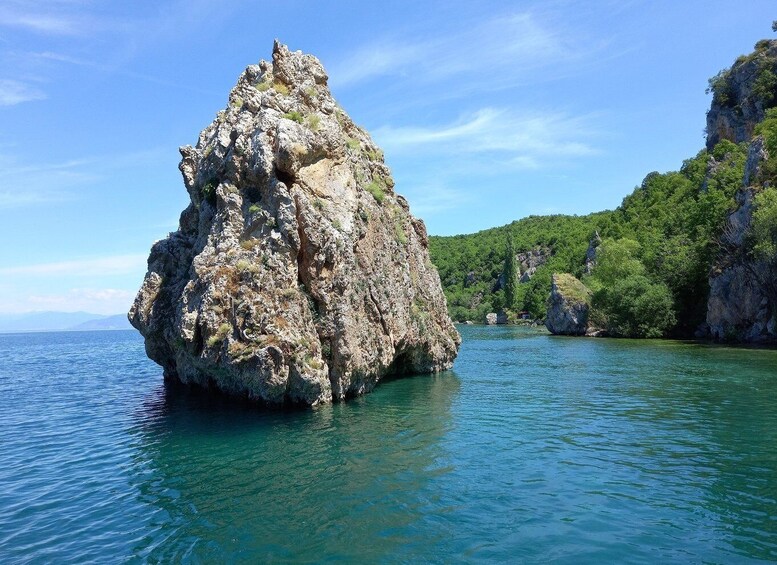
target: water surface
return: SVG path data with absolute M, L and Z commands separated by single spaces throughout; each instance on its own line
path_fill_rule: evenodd
M 599 340 L 555 337 L 521 328 L 461 327 L 464 343 L 453 372 L 385 382 L 374 393 L 347 403 L 301 412 L 271 411 L 164 387 L 159 368 L 145 357 L 141 338 L 133 332 L 92 332 L 3 335 L 0 344 L 0 562 L 366 562 L 724 562 L 777 561 L 777 351 L 720 347 L 668 341 Z

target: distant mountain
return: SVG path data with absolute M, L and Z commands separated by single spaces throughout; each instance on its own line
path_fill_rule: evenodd
M 60 312 L 46 311 L 44 312 L 34 312 L 19 314 L 0 314 L 0 333 L 36 331 L 92 330 L 105 329 L 127 329 L 131 328 L 124 314 L 120 314 L 108 316 L 85 312 Z
M 86 321 L 67 329 L 72 330 L 78 330 L 82 331 L 89 330 L 117 330 L 132 329 L 126 314 L 118 314 Z

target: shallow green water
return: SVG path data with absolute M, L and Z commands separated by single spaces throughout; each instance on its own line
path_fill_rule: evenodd
M 674 342 L 643 342 L 553 337 L 516 328 L 461 327 L 464 343 L 454 371 L 441 375 L 384 382 L 373 394 L 350 402 L 306 412 L 268 412 L 225 401 L 164 389 L 159 369 L 145 358 L 141 339 L 131 332 L 0 335 L 0 562 L 406 562 L 752 562 L 777 560 L 777 351 L 714 347 Z

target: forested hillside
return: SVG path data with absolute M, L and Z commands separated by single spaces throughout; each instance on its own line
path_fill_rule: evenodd
M 707 147 L 683 162 L 676 172 L 650 172 L 617 209 L 580 216 L 534 216 L 470 235 L 430 238 L 431 259 L 439 270 L 452 319 L 482 321 L 486 313 L 504 309 L 515 318 L 520 312 L 538 320 L 544 318 L 552 273 L 571 273 L 590 289 L 590 324 L 609 335 L 639 337 L 706 335 L 720 339 L 767 341 L 777 338 L 777 189 L 777 128 L 777 40 L 761 40 L 751 54 L 737 58 L 733 66 L 710 78 L 708 92 L 714 96 L 707 117 Z
M 652 283 L 665 285 L 671 294 L 678 323 L 673 329 L 684 333 L 698 325 L 704 318 L 708 289 L 707 274 L 718 247 L 717 241 L 727 213 L 735 207 L 734 195 L 741 184 L 747 146 L 722 140 L 711 153 L 703 150 L 695 157 L 684 162 L 679 171 L 666 173 L 651 172 L 616 210 L 595 213 L 585 216 L 533 216 L 499 227 L 468 235 L 430 238 L 431 257 L 439 271 L 453 319 L 482 321 L 487 312 L 507 308 L 517 311 L 528 311 L 533 318 L 543 318 L 552 272 L 569 272 L 578 277 L 585 275 L 585 261 L 590 242 L 597 231 L 603 240 L 602 249 L 620 246 L 627 241 L 637 243 L 624 245 Z M 506 304 L 504 289 L 493 291 L 505 266 L 507 245 L 510 238 L 517 253 L 548 248 L 550 257 L 527 282 L 519 283 L 514 303 Z

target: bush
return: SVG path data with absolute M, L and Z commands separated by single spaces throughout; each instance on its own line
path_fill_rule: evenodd
M 770 262 L 777 262 L 777 189 L 771 187 L 765 189 L 754 197 L 754 208 L 750 233 L 753 245 L 753 252 L 758 259 Z
M 706 90 L 707 94 L 712 93 L 715 100 L 723 106 L 734 107 L 736 103 L 735 93 L 730 81 L 730 70 L 724 69 L 708 80 L 708 86 Z
M 302 124 L 304 120 L 303 116 L 300 112 L 296 111 L 292 111 L 287 113 L 286 113 L 282 116 L 285 118 L 296 122 L 300 124 Z
M 217 181 L 211 180 L 206 183 L 201 189 L 202 198 L 211 204 L 215 206 L 216 202 L 216 195 Z
M 768 108 L 774 105 L 775 101 L 775 93 L 777 90 L 777 77 L 770 68 L 762 68 L 753 84 L 752 91 L 753 95 L 757 97 L 761 102 L 764 108 Z
M 615 337 L 654 338 L 662 337 L 676 323 L 671 294 L 665 284 L 652 283 L 643 275 L 632 275 L 626 278 L 616 281 L 610 286 L 605 287 L 595 293 L 592 300 L 593 309 L 596 313 L 595 318 L 604 321 L 607 331 Z
M 213 347 L 223 342 L 232 330 L 232 326 L 228 323 L 224 323 L 220 325 L 215 334 L 208 338 L 207 343 L 208 347 Z
M 385 198 L 385 193 L 382 186 L 377 181 L 373 180 L 369 184 L 365 186 L 365 190 L 370 193 L 379 204 L 383 202 Z

